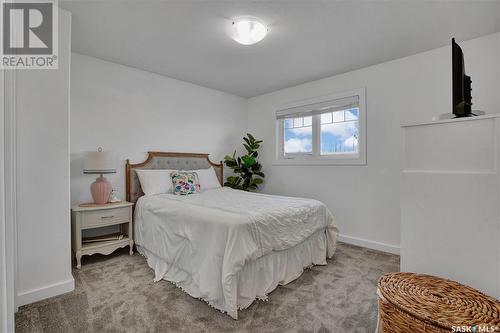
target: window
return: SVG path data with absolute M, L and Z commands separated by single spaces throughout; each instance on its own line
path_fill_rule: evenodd
M 321 131 L 320 144 L 321 148 L 320 151 L 321 155 L 340 154 L 358 154 L 359 122 L 358 116 L 359 112 L 359 107 L 320 114 Z
M 276 164 L 366 164 L 365 136 L 365 98 L 364 89 L 351 92 L 330 96 L 294 105 L 280 110 L 276 112 L 277 130 L 277 155 Z
M 308 116 L 304 117 L 290 118 L 284 119 L 284 151 L 288 154 L 312 154 L 312 116 Z

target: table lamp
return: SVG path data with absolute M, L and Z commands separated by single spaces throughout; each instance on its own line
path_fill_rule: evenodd
M 97 152 L 88 152 L 85 154 L 83 172 L 85 174 L 100 174 L 100 177 L 97 178 L 95 182 L 91 184 L 90 190 L 95 204 L 104 204 L 108 202 L 112 189 L 112 185 L 102 174 L 116 173 L 116 155 L 112 152 L 103 152 L 100 146 Z

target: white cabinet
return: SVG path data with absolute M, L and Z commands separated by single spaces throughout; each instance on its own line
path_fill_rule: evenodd
M 401 270 L 434 275 L 450 279 L 471 286 L 496 298 L 500 298 L 500 222 L 499 207 L 500 202 L 499 143 L 499 115 L 484 116 L 407 125 L 403 126 L 405 133 L 405 162 L 402 178 L 401 214 Z

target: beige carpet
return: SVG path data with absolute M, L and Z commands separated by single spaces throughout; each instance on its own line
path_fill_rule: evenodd
M 300 278 L 285 286 L 281 286 L 271 293 L 267 302 L 258 301 L 239 313 L 240 319 L 236 321 L 212 308 L 204 302 L 191 297 L 167 281 L 153 283 L 153 272 L 147 265 L 144 258 L 137 254 L 129 256 L 126 251 L 119 251 L 108 257 L 98 255 L 84 258 L 82 269 L 73 271 L 76 283 L 76 290 L 70 293 L 21 307 L 16 316 L 16 332 L 211 332 L 374 332 L 376 325 L 377 309 L 376 282 L 382 274 L 399 270 L 399 257 L 345 244 L 339 244 L 337 253 L 327 266 L 316 266 L 306 270 Z

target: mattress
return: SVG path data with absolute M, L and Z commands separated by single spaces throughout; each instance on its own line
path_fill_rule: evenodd
M 193 296 L 204 300 L 212 306 L 237 319 L 239 309 L 247 307 L 257 298 L 263 298 L 279 284 L 285 284 L 300 276 L 304 268 L 313 264 L 326 264 L 326 257 L 331 257 L 335 251 L 337 229 L 333 216 L 324 204 L 315 200 L 252 193 L 225 188 L 205 191 L 196 195 L 180 196 L 169 194 L 141 197 L 137 203 L 135 213 L 135 240 L 140 252 L 147 257 L 148 263 L 155 271 L 155 281 L 162 279 L 169 280 Z

